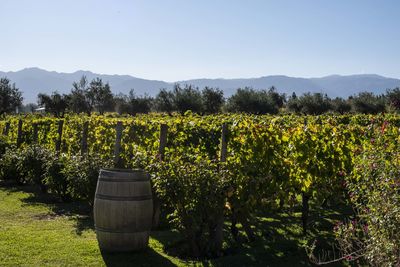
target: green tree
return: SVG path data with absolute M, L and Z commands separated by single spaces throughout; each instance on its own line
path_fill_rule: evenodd
M 119 93 L 114 98 L 115 110 L 119 115 L 129 113 L 129 98 L 125 94 Z
M 68 96 L 66 95 L 62 95 L 57 92 L 53 92 L 50 96 L 46 94 L 38 94 L 38 104 L 45 107 L 46 112 L 48 112 L 52 114 L 57 117 L 64 117 L 65 112 L 68 106 Z
M 282 108 L 285 102 L 286 98 L 285 94 L 279 94 L 274 86 L 273 86 L 269 88 L 268 93 L 268 94 L 278 108 Z
M 82 76 L 80 80 L 77 82 L 73 82 L 73 87 L 70 94 L 69 93 L 68 104 L 69 108 L 72 112 L 77 113 L 87 113 L 90 117 L 92 109 L 88 97 L 88 90 L 89 84 L 87 79 L 86 76 Z
M 300 113 L 301 109 L 300 105 L 299 100 L 295 92 L 293 92 L 291 96 L 289 98 L 286 106 L 289 111 L 296 113 Z
M 331 100 L 326 94 L 318 93 L 306 93 L 299 97 L 291 97 L 288 102 L 288 109 L 293 112 L 313 115 L 317 115 L 325 113 L 331 109 Z
M 104 84 L 102 80 L 100 78 L 96 78 L 91 81 L 87 90 L 87 97 L 90 107 L 95 110 L 102 114 L 107 111 L 113 111 L 114 107 L 114 97 L 111 91 L 111 89 L 108 83 Z
M 347 113 L 351 111 L 351 104 L 347 101 L 342 98 L 338 97 L 337 97 L 331 101 L 332 109 L 333 111 L 338 113 L 343 114 Z
M 142 96 L 137 96 L 134 91 L 132 88 L 129 94 L 128 101 L 127 100 L 128 108 L 127 113 L 131 115 L 135 115 L 138 113 L 143 113 L 145 114 L 150 112 L 151 110 L 153 99 L 150 97 L 146 95 Z
M 183 114 L 184 113 L 189 110 L 198 113 L 202 112 L 203 108 L 202 97 L 201 93 L 197 87 L 193 87 L 192 85 L 186 85 L 183 89 L 179 84 L 175 84 L 173 91 L 174 97 L 174 103 L 177 111 Z
M 400 111 L 400 88 L 394 88 L 396 89 L 387 90 L 386 97 L 388 101 L 390 107 L 391 107 L 396 111 Z
M 319 93 L 310 94 L 312 93 L 307 93 L 305 94 L 299 98 L 301 108 L 301 112 L 306 114 L 317 115 L 322 114 L 330 110 L 331 106 L 331 101 L 329 97 L 325 94 Z
M 23 98 L 21 93 L 18 88 L 16 88 L 15 84 L 11 84 L 9 79 L 5 78 L 1 78 L 0 81 L 0 115 L 7 113 L 9 113 L 14 112 L 17 107 L 21 106 Z
M 352 97 L 351 101 L 352 109 L 353 111 L 357 113 L 370 114 L 377 114 L 385 111 L 385 100 L 384 96 L 377 96 L 370 92 L 362 92 L 357 95 Z
M 174 94 L 166 89 L 161 89 L 157 96 L 156 97 L 154 103 L 155 109 L 160 112 L 167 112 L 170 116 L 172 112 L 176 110 L 175 104 L 174 101 Z
M 214 114 L 220 112 L 223 105 L 225 101 L 223 94 L 223 91 L 217 88 L 218 89 L 211 88 L 209 87 L 205 87 L 202 91 L 203 104 L 203 108 L 204 112 L 210 114 Z
M 274 92 L 271 93 L 266 90 L 257 91 L 248 87 L 243 88 L 245 89 L 239 88 L 236 93 L 229 98 L 226 106 L 226 110 L 230 112 L 244 112 L 256 114 L 274 114 L 278 113 L 279 109 L 279 103 L 276 103 L 274 97 Z

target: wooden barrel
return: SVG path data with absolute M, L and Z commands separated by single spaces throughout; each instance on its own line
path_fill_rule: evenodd
M 148 245 L 149 234 L 152 224 L 153 204 L 149 174 L 142 170 L 101 169 L 97 185 L 94 204 L 94 218 L 96 233 L 100 248 L 105 251 L 131 251 L 143 249 Z

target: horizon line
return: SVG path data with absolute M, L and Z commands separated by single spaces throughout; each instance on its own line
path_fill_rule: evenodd
M 153 81 L 158 81 L 172 84 L 177 83 L 194 80 L 240 80 L 257 79 L 269 77 L 279 76 L 283 77 L 305 79 L 320 79 L 324 78 L 337 76 L 341 77 L 360 76 L 378 76 L 383 78 L 396 79 L 400 79 L 400 78 L 394 77 L 385 76 L 380 74 L 374 73 L 365 73 L 343 74 L 337 74 L 337 73 L 321 76 L 311 76 L 307 77 L 295 76 L 291 76 L 284 74 L 276 74 L 266 75 L 255 77 L 241 77 L 225 78 L 227 77 L 208 78 L 204 77 L 200 78 L 195 78 L 185 79 L 173 81 L 169 81 L 158 79 L 151 79 L 138 77 L 131 74 L 119 74 L 97 73 L 90 70 L 85 70 L 79 69 L 75 71 L 71 72 L 65 72 L 61 71 L 49 70 L 39 67 L 26 67 L 21 69 L 8 71 L 0 70 L 0 72 L 8 73 L 10 72 L 15 73 L 20 72 L 26 70 L 35 69 L 48 72 L 54 72 L 58 74 L 74 74 L 80 72 L 88 72 L 92 74 L 98 75 L 119 76 L 129 76 L 133 78 L 146 80 Z

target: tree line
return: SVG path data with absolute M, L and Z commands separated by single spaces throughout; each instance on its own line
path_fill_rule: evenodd
M 177 112 L 182 114 L 189 110 L 199 114 L 212 114 L 224 112 L 260 114 L 269 114 L 290 113 L 314 115 L 318 115 L 329 112 L 342 114 L 349 113 L 375 114 L 385 112 L 400 112 L 400 88 L 388 89 L 385 94 L 377 95 L 370 92 L 361 92 L 346 99 L 340 97 L 330 98 L 327 94 L 319 93 L 308 93 L 298 96 L 294 93 L 289 96 L 280 93 L 273 87 L 266 90 L 256 90 L 250 87 L 240 88 L 230 97 L 225 98 L 222 89 L 206 87 L 201 90 L 193 85 L 185 85 L 175 84 L 173 90 L 161 89 L 155 97 L 144 95 L 137 95 L 133 89 L 127 94 L 113 94 L 110 85 L 97 78 L 90 81 L 84 76 L 79 80 L 73 83 L 69 94 L 61 94 L 55 91 L 51 94 L 38 93 L 38 100 L 37 104 L 22 105 L 23 98 L 19 89 L 6 78 L 0 79 L 0 115 L 14 112 L 18 106 L 23 112 L 33 112 L 38 106 L 44 107 L 46 112 L 62 118 L 66 112 L 91 114 L 95 112 L 102 114 L 106 112 L 116 112 L 120 114 L 135 115 L 139 113 L 162 112 L 170 114 Z

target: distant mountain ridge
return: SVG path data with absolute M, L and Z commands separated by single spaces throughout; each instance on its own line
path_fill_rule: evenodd
M 147 94 L 153 96 L 157 94 L 161 88 L 172 89 L 175 83 L 186 84 L 190 84 L 202 88 L 206 86 L 217 87 L 224 91 L 226 98 L 235 92 L 237 88 L 242 88 L 247 86 L 256 89 L 267 89 L 273 86 L 281 93 L 291 94 L 295 92 L 300 95 L 306 92 L 320 92 L 325 93 L 332 97 L 340 96 L 347 97 L 362 91 L 368 91 L 377 94 L 385 93 L 387 89 L 400 87 L 400 79 L 390 78 L 381 76 L 374 74 L 361 74 L 344 76 L 338 75 L 334 75 L 318 78 L 302 78 L 279 75 L 266 76 L 257 78 L 233 79 L 196 79 L 179 81 L 172 83 L 156 80 L 148 80 L 135 77 L 128 75 L 118 75 L 98 74 L 88 71 L 84 71 L 80 70 L 72 73 L 61 73 L 53 71 L 49 71 L 38 68 L 26 68 L 22 70 L 14 72 L 4 72 L 0 71 L 0 77 L 8 77 L 23 93 L 25 103 L 36 102 L 38 92 L 50 94 L 54 91 L 62 93 L 67 93 L 71 91 L 73 81 L 78 81 L 84 74 L 89 81 L 97 77 L 101 78 L 105 82 L 109 82 L 112 89 L 113 93 L 122 93 L 126 94 L 133 88 L 138 95 Z

